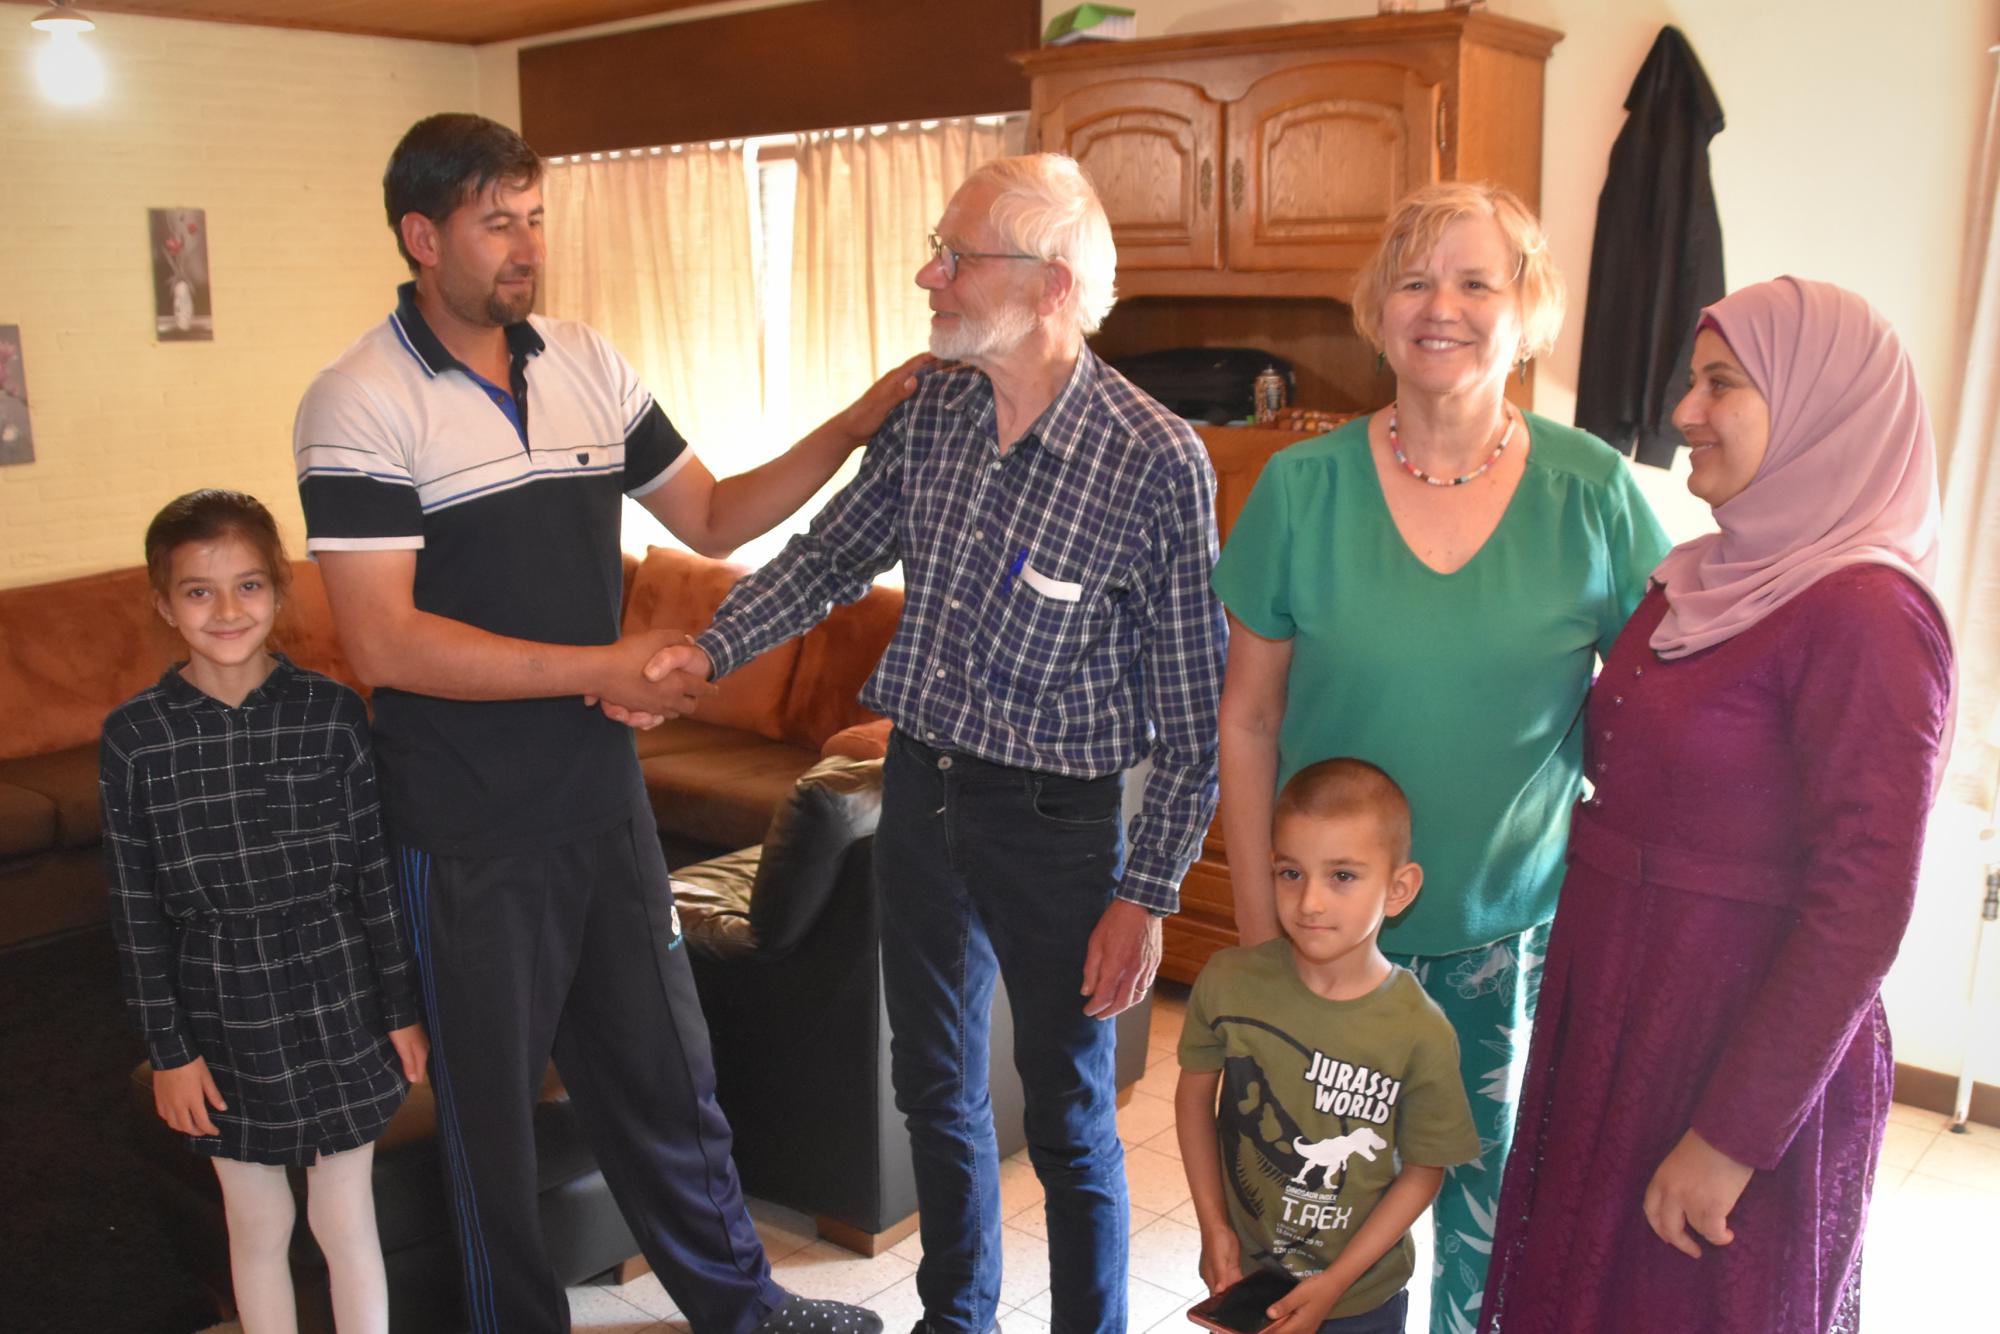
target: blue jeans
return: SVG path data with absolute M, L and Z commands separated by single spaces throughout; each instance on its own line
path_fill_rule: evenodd
M 996 977 L 1004 977 L 1012 1012 L 1030 1158 L 1044 1188 L 1056 1333 L 1121 1334 L 1125 1330 L 1129 1210 L 1123 1156 L 1115 1121 L 1115 1026 L 1085 1016 L 1080 988 L 1088 938 L 1111 899 L 1122 870 L 1121 779 L 1074 780 L 1001 766 L 932 749 L 896 731 L 886 758 L 882 815 L 874 846 L 874 867 L 883 909 L 883 974 L 892 1038 L 892 1082 L 910 1135 L 921 1218 L 922 1258 L 916 1280 L 930 1331 L 982 1334 L 994 1324 L 1001 1277 L 999 1162 L 987 1084 L 989 1021 Z

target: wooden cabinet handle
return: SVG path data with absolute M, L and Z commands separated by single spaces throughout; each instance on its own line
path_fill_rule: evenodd
M 1213 190 L 1213 164 L 1212 159 L 1205 157 L 1201 161 L 1199 173 L 1199 200 L 1201 209 L 1206 212 L 1211 206 Z
M 1232 207 L 1239 210 L 1243 207 L 1245 188 L 1245 171 L 1243 162 L 1239 159 L 1231 164 L 1231 195 Z

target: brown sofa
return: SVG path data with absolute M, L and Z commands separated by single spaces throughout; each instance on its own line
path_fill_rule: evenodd
M 156 615 L 143 569 L 135 568 L 0 591 L 0 947 L 104 920 L 109 909 L 100 866 L 96 747 L 104 716 L 153 680 L 179 655 L 179 643 Z M 822 753 L 880 755 L 887 729 L 856 703 L 859 690 L 893 632 L 903 601 L 898 590 L 876 589 L 802 638 L 778 646 L 731 676 L 693 715 L 639 735 L 640 755 L 664 842 L 676 864 L 759 841 L 777 805 Z M 642 561 L 627 558 L 625 626 L 703 629 L 742 567 L 656 547 Z M 300 664 L 360 686 L 338 646 L 318 568 L 301 560 L 273 642 Z

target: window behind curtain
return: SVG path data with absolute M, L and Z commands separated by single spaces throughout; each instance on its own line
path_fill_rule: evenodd
M 926 258 L 925 238 L 963 177 L 985 159 L 1020 151 L 1024 120 L 1017 116 L 953 120 L 551 160 L 545 180 L 549 253 L 543 308 L 549 315 L 589 322 L 619 347 L 714 475 L 729 476 L 772 458 L 927 343 L 928 307 L 914 275 Z M 770 558 L 853 473 L 858 453 L 824 491 L 779 528 L 739 550 L 734 559 L 753 565 Z M 627 550 L 677 542 L 643 508 L 628 503 L 624 535 Z

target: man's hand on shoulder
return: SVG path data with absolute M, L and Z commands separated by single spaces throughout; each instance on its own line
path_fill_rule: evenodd
M 1115 898 L 1104 912 L 1089 939 L 1082 982 L 1087 1016 L 1108 1020 L 1139 1002 L 1151 987 L 1162 957 L 1162 920 L 1135 902 Z
M 926 352 L 912 357 L 880 378 L 853 403 L 833 419 L 842 436 L 854 443 L 849 448 L 865 443 L 875 435 L 892 411 L 915 392 L 919 377 L 937 365 L 937 359 Z

